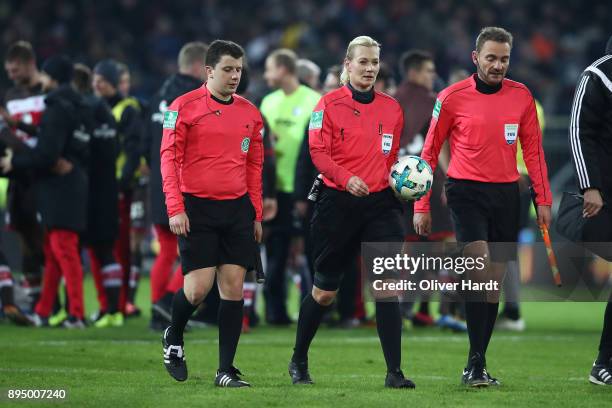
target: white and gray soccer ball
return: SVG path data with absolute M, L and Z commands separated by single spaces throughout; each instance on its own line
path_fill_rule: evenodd
M 407 201 L 418 200 L 430 191 L 433 181 L 433 173 L 429 164 L 423 159 L 417 156 L 413 156 L 409 155 L 398 158 L 391 168 L 389 176 L 389 185 L 397 197 L 403 201 Z

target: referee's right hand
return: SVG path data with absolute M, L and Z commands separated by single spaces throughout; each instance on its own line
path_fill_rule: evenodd
M 351 176 L 348 181 L 346 185 L 346 190 L 353 195 L 359 197 L 364 197 L 369 195 L 369 189 L 366 183 L 362 179 L 357 176 Z
M 414 213 L 413 220 L 413 226 L 415 231 L 418 235 L 425 236 L 429 235 L 431 231 L 432 220 L 431 217 L 431 212 L 425 213 Z
M 180 235 L 187 236 L 187 233 L 190 232 L 190 225 L 189 220 L 185 212 L 181 212 L 173 216 L 169 219 L 170 231 L 176 235 Z

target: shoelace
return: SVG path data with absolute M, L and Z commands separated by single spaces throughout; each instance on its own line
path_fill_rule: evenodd
M 164 356 L 166 359 L 170 359 L 171 357 L 182 360 L 184 359 L 184 354 L 183 347 L 179 345 L 170 345 L 166 348 L 164 348 Z
M 233 366 L 231 366 L 229 372 L 234 375 L 243 375 L 240 371 L 240 370 Z
M 219 383 L 222 387 L 226 387 L 232 382 L 230 381 L 235 381 L 243 383 L 246 383 L 237 375 L 243 375 L 236 367 L 232 366 L 231 366 L 228 372 L 224 373 L 222 377 L 220 378 Z M 216 374 L 219 375 L 219 373 Z

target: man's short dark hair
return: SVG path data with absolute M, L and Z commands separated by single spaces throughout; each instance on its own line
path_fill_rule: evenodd
M 511 33 L 504 29 L 499 27 L 484 27 L 479 34 L 476 40 L 475 46 L 477 52 L 480 52 L 483 46 L 486 41 L 492 41 L 500 43 L 508 43 L 511 49 L 513 44 L 513 37 Z
M 35 61 L 35 54 L 32 46 L 30 42 L 24 41 L 17 41 L 9 47 L 5 56 L 5 61 L 10 62 L 16 61 L 20 62 L 27 63 Z
M 282 48 L 274 51 L 269 55 L 269 58 L 272 58 L 274 62 L 277 66 L 285 67 L 288 73 L 293 75 L 296 74 L 297 68 L 297 62 L 298 58 L 295 52 L 289 49 Z
M 433 56 L 430 52 L 423 50 L 414 49 L 404 52 L 400 58 L 400 68 L 404 74 L 405 73 L 410 70 L 420 70 L 425 62 L 434 60 Z
M 243 48 L 239 45 L 231 41 L 223 40 L 214 40 L 210 45 L 207 52 L 205 65 L 208 66 L 215 67 L 220 61 L 223 56 L 228 55 L 236 59 L 243 57 L 245 53 Z
M 195 41 L 197 42 L 190 42 L 185 44 L 181 49 L 178 56 L 178 66 L 182 69 L 186 69 L 192 65 L 193 63 L 198 62 L 203 65 L 205 63 L 208 45 L 202 42 Z
M 74 66 L 74 71 L 72 81 L 73 85 L 77 90 L 80 93 L 86 94 L 92 91 L 91 87 L 92 77 L 92 71 L 89 67 L 85 65 L 77 62 Z
M 383 81 L 386 87 L 392 79 L 392 73 L 388 66 L 385 64 L 381 62 L 379 67 L 379 71 L 377 77 L 377 81 Z

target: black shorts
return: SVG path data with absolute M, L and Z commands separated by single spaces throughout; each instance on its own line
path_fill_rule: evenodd
M 445 185 L 448 204 L 458 243 L 468 243 L 481 240 L 493 243 L 490 247 L 492 261 L 503 262 L 516 259 L 516 242 L 518 238 L 520 211 L 520 200 L 518 183 L 490 183 L 467 180 L 460 180 L 449 178 Z
M 183 274 L 185 275 L 191 271 L 198 269 L 228 264 L 240 265 L 248 269 L 254 265 L 257 247 L 254 237 L 254 227 L 255 211 L 247 193 L 238 199 L 222 200 L 215 200 L 197 197 L 184 193 L 185 210 L 190 222 L 190 231 L 186 237 L 180 235 L 178 240 Z
M 350 268 L 359 253 L 362 242 L 403 242 L 404 234 L 403 223 L 401 219 L 402 207 L 389 188 L 363 197 L 356 197 L 347 192 L 335 190 L 324 186 L 315 205 L 311 225 L 311 231 L 313 243 L 313 256 L 315 268 L 314 285 L 320 289 L 330 291 L 337 290 L 343 275 Z

